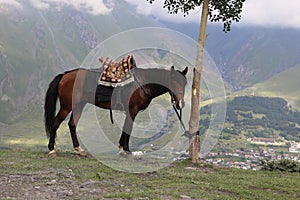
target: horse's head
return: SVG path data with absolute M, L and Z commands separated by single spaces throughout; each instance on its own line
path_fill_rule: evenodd
M 183 108 L 185 104 L 184 99 L 185 89 L 187 82 L 186 75 L 188 71 L 188 67 L 187 67 L 182 71 L 175 70 L 173 66 L 172 65 L 170 72 L 171 75 L 169 83 L 169 92 L 171 96 L 171 100 L 173 104 L 175 104 L 177 109 L 181 109 Z

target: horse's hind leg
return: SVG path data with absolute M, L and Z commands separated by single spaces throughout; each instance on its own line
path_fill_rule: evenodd
M 49 151 L 50 149 L 49 155 L 55 154 L 54 146 L 55 144 L 56 132 L 60 125 L 66 117 L 70 111 L 69 110 L 61 109 L 60 109 L 54 120 L 54 125 L 52 131 L 51 129 L 52 133 L 53 134 L 50 134 L 48 146 Z
M 71 135 L 72 140 L 75 151 L 81 155 L 85 155 L 85 151 L 80 147 L 77 136 L 76 131 L 76 127 L 81 116 L 83 108 L 85 104 L 80 104 L 82 105 L 79 105 L 74 108 L 73 109 L 70 119 L 68 123 L 69 128 Z

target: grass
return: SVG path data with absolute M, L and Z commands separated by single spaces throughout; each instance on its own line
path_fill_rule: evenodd
M 183 196 L 188 196 L 195 199 L 300 199 L 300 194 L 299 188 L 300 184 L 300 177 L 298 174 L 260 171 L 249 171 L 236 169 L 218 168 L 211 165 L 200 166 L 199 164 L 191 164 L 188 160 L 175 162 L 170 166 L 154 172 L 137 174 L 121 172 L 105 166 L 90 156 L 84 157 L 80 157 L 68 153 L 60 152 L 57 157 L 49 157 L 43 152 L 21 152 L 4 150 L 0 152 L 0 174 L 8 174 L 23 173 L 28 174 L 43 170 L 58 171 L 72 169 L 75 175 L 76 180 L 83 182 L 89 180 L 97 181 L 101 183 L 99 186 L 105 193 L 105 198 L 116 198 L 127 199 L 138 198 L 161 199 L 165 198 L 170 199 L 177 199 Z

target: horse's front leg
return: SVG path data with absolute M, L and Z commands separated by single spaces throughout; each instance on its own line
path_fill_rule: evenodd
M 119 154 L 122 156 L 133 155 L 131 156 L 138 157 L 138 158 L 143 155 L 143 152 L 139 151 L 133 152 L 130 151 L 129 146 L 129 141 L 132 130 L 134 118 L 128 117 L 128 114 L 127 117 L 126 117 L 123 129 L 122 134 L 119 141 Z
M 126 154 L 130 153 L 129 144 L 130 135 L 132 131 L 133 123 L 133 121 L 130 116 L 127 115 L 125 120 L 121 136 L 119 142 L 120 154 Z
M 131 153 L 129 147 L 129 141 L 133 126 L 133 123 L 136 116 L 138 112 L 138 109 L 136 108 L 131 108 L 129 112 L 126 112 L 126 116 L 125 121 L 123 127 L 122 133 L 119 142 L 120 154 L 126 154 Z

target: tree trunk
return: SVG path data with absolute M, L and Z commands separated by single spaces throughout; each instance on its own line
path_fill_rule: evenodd
M 196 64 L 194 71 L 193 82 L 192 86 L 191 109 L 191 113 L 189 123 L 189 131 L 192 136 L 190 140 L 190 157 L 193 163 L 201 162 L 200 161 L 200 135 L 196 134 L 199 130 L 200 106 L 200 84 L 201 76 L 204 60 L 204 46 L 206 38 L 206 29 L 208 18 L 209 4 L 209 0 L 204 0 L 203 3 L 201 19 L 200 26 L 200 31 L 198 40 L 198 44 Z

